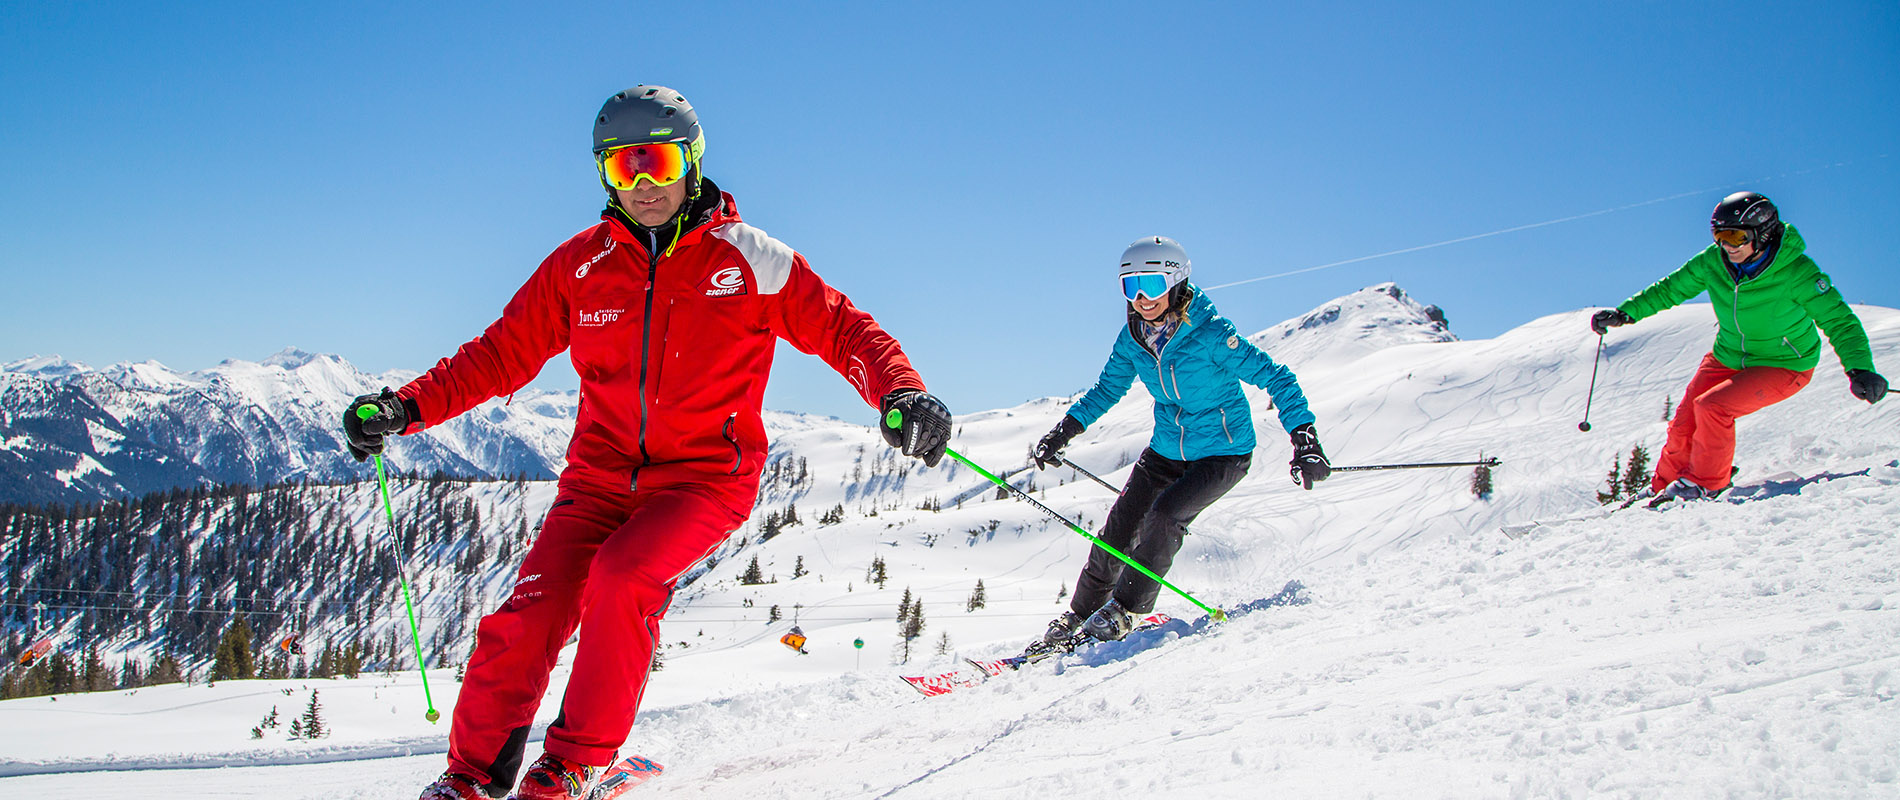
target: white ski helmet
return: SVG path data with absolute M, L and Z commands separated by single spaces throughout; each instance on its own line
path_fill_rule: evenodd
M 1191 262 L 1182 246 L 1173 239 L 1162 236 L 1147 236 L 1132 242 L 1120 257 L 1119 274 L 1124 284 L 1124 296 L 1132 301 L 1137 280 L 1130 276 L 1161 275 L 1165 280 L 1165 287 L 1157 287 L 1164 291 L 1171 290 L 1187 281 L 1191 272 Z M 1157 295 L 1144 289 L 1140 292 L 1158 300 Z

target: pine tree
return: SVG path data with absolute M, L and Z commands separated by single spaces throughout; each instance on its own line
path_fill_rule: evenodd
M 1629 455 L 1623 479 L 1623 495 L 1632 497 L 1640 494 L 1649 487 L 1651 477 L 1648 469 L 1650 456 L 1647 450 L 1638 443 L 1632 449 Z
M 1471 483 L 1471 490 L 1476 498 L 1488 500 L 1493 492 L 1493 481 L 1491 467 L 1487 464 L 1482 463 L 1475 468 Z M 1480 462 L 1484 460 L 1480 453 Z
M 809 573 L 805 568 L 802 555 L 796 557 L 793 574 L 793 578 L 796 579 Z
M 1606 504 L 1622 498 L 1623 488 L 1622 465 L 1621 456 L 1618 456 L 1613 463 L 1613 467 L 1607 476 L 1608 492 L 1599 490 L 1596 494 L 1599 504 Z
M 749 565 L 742 575 L 740 581 L 741 585 L 760 585 L 766 582 L 761 569 L 758 556 L 755 554 L 752 558 Z
M 325 737 L 329 733 L 321 717 L 321 708 L 317 691 L 313 691 L 310 702 L 300 720 L 302 724 L 302 734 L 304 738 L 313 739 Z
M 779 605 L 775 604 L 769 608 L 767 624 L 774 623 L 782 619 L 782 613 Z
M 903 660 L 906 664 L 909 660 L 912 642 L 920 637 L 925 628 L 925 623 L 921 597 L 917 597 L 909 606 L 908 612 L 900 616 L 900 635 L 904 642 Z
M 942 633 L 936 647 L 935 651 L 937 655 L 947 655 L 953 651 L 953 646 L 951 638 L 947 631 Z
M 1662 417 L 1662 422 L 1669 422 L 1673 421 L 1674 412 L 1673 401 L 1672 397 L 1666 397 L 1664 411 Z
M 966 611 L 971 612 L 986 607 L 986 594 L 984 585 L 981 579 L 979 579 L 966 605 Z
M 240 615 L 229 628 L 217 647 L 210 679 L 214 681 L 218 680 L 251 678 L 256 673 L 251 648 L 251 632 L 245 620 Z
M 880 555 L 874 558 L 872 569 L 872 576 L 871 581 L 877 584 L 879 589 L 884 588 L 888 578 L 885 562 Z

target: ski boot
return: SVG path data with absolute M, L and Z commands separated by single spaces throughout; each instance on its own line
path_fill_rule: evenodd
M 1083 625 L 1083 630 L 1092 638 L 1103 641 L 1120 641 L 1135 627 L 1136 619 L 1117 601 L 1112 599 L 1091 615 Z
M 490 794 L 485 781 L 449 770 L 423 791 L 418 800 L 494 800 L 500 795 Z
M 1648 502 L 1648 508 L 1658 508 L 1670 502 L 1679 500 L 1688 501 L 1711 499 L 1716 496 L 1717 492 L 1712 492 L 1684 478 L 1678 478 L 1667 486 Z
M 570 761 L 545 752 L 522 777 L 511 800 L 575 800 L 586 797 L 594 777 L 601 769 Z
M 1042 638 L 1043 644 L 1054 645 L 1070 640 L 1082 626 L 1084 621 L 1082 617 L 1073 611 L 1064 611 L 1061 615 L 1050 622 L 1046 631 Z

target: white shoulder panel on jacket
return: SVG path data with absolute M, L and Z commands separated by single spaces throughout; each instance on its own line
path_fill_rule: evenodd
M 712 235 L 736 247 L 749 264 L 758 283 L 758 291 L 764 295 L 776 294 L 785 286 L 793 269 L 795 252 L 791 248 L 757 228 L 741 221 L 717 227 L 711 231 Z

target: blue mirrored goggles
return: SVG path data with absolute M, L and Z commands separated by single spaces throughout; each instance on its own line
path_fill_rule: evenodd
M 1122 275 L 1122 286 L 1125 299 L 1133 303 L 1139 296 L 1145 296 L 1151 300 L 1163 299 L 1169 289 L 1168 276 L 1164 273 L 1149 272 Z

